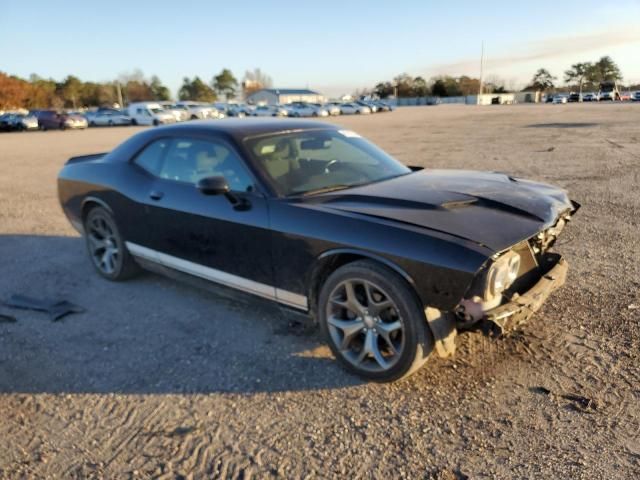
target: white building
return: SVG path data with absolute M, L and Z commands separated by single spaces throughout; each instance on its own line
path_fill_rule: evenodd
M 270 105 L 279 104 L 287 104 L 293 102 L 323 103 L 325 101 L 325 97 L 318 92 L 307 89 L 262 89 L 247 95 L 246 99 L 247 103 L 256 104 L 266 104 Z

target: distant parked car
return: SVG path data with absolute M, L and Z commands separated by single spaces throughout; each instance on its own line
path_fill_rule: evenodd
M 330 116 L 337 116 L 341 114 L 340 109 L 340 105 L 339 103 L 329 102 L 321 105 L 319 104 L 316 104 L 321 106 L 327 111 Z
M 101 110 L 97 112 L 90 118 L 89 123 L 90 125 L 99 126 L 112 126 L 131 125 L 132 119 L 129 115 L 118 110 L 112 109 L 114 110 Z
M 567 97 L 563 95 L 557 95 L 555 96 L 554 96 L 552 101 L 554 105 L 555 104 L 566 104 L 568 101 Z
M 38 112 L 38 122 L 39 128 L 43 130 L 56 129 L 86 129 L 88 126 L 88 122 L 84 116 L 77 114 L 72 114 L 50 110 L 42 110 Z
M 215 111 L 213 112 L 214 116 L 217 112 L 217 118 L 221 119 L 225 118 L 229 116 L 228 109 L 229 111 L 229 105 L 224 103 L 216 103 L 210 105 L 211 109 Z M 210 118 L 212 118 L 211 115 Z
M 621 100 L 621 96 L 617 86 L 616 82 L 606 81 L 600 83 L 599 98 L 600 101 L 614 101 Z
M 356 103 L 344 103 L 340 105 L 341 114 L 345 115 L 354 114 L 370 114 L 371 110 L 369 107 L 360 105 Z
M 588 92 L 588 93 L 583 94 L 583 99 L 582 97 L 583 102 L 595 102 L 599 101 L 599 95 L 596 93 L 592 92 Z
M 180 122 L 185 121 L 190 119 L 190 115 L 189 111 L 187 107 L 181 105 L 177 105 L 170 102 L 162 102 L 160 104 L 164 110 L 172 114 L 175 118 L 176 122 Z
M 0 113 L 0 131 L 9 131 L 13 130 L 13 129 L 9 121 L 9 117 L 13 114 L 4 113 Z
M 29 115 L 9 113 L 0 116 L 0 130 L 11 131 L 37 130 L 39 126 L 38 123 L 38 119 L 33 115 Z
M 176 103 L 177 106 L 182 106 L 186 107 L 189 113 L 189 117 L 191 120 L 202 119 L 220 118 L 219 111 L 212 106 L 207 104 L 202 103 L 185 101 L 181 101 Z
M 368 107 L 371 111 L 371 113 L 377 113 L 379 110 L 378 106 L 375 102 L 367 100 L 359 100 L 354 103 L 363 107 Z
M 176 119 L 174 115 L 168 111 L 164 110 L 160 104 L 155 102 L 140 102 L 130 104 L 126 113 L 131 117 L 133 125 L 156 125 L 176 123 Z
M 252 116 L 263 117 L 283 117 L 288 116 L 288 111 L 285 107 L 278 105 L 261 105 L 252 110 Z
M 580 93 L 575 92 L 571 92 L 568 97 L 567 101 L 573 103 L 582 101 L 582 99 Z
M 288 116 L 293 117 L 325 117 L 329 115 L 328 111 L 322 107 L 314 104 L 303 102 L 294 102 L 286 106 L 288 112 Z
M 640 91 L 634 91 L 636 92 L 632 92 L 631 97 L 631 101 L 640 101 Z
M 390 104 L 382 100 L 375 100 L 372 102 L 377 105 L 379 113 L 380 112 L 389 112 L 393 110 L 393 106 Z
M 227 115 L 231 117 L 236 117 L 241 118 L 252 115 L 252 109 L 248 105 L 242 104 L 228 104 Z

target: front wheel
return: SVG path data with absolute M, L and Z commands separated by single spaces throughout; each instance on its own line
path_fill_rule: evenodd
M 366 379 L 381 382 L 392 382 L 411 375 L 423 365 L 434 347 L 434 340 L 426 321 L 423 309 L 406 281 L 394 271 L 372 261 L 362 260 L 345 265 L 329 276 L 320 293 L 318 313 L 321 328 L 334 355 L 347 370 Z
M 94 266 L 100 275 L 109 280 L 116 281 L 124 280 L 133 276 L 140 270 L 138 266 L 128 251 L 123 239 L 111 214 L 104 207 L 95 207 L 90 210 L 85 219 L 84 226 L 86 243 L 88 252 Z

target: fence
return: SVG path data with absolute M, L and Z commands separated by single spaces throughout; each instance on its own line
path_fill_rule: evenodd
M 427 97 L 397 98 L 395 101 L 396 106 L 416 106 L 425 105 L 448 104 L 482 105 L 501 104 L 528 103 L 537 103 L 541 101 L 541 96 L 540 92 L 517 92 L 513 93 L 509 93 L 474 95 L 447 97 L 435 97 L 431 96 Z

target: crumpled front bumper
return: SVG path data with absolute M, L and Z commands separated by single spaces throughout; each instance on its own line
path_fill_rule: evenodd
M 529 290 L 521 294 L 514 294 L 508 302 L 485 312 L 485 315 L 479 326 L 485 333 L 498 336 L 515 328 L 528 320 L 543 304 L 552 292 L 564 284 L 568 269 L 568 263 L 558 253 L 547 257 L 549 264 L 545 267 L 546 272 Z

